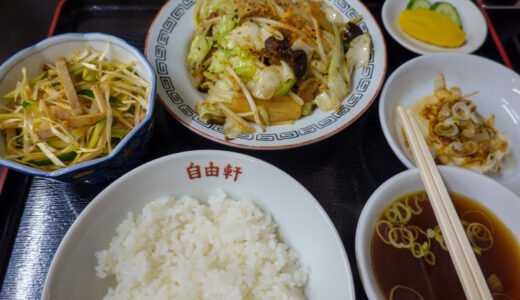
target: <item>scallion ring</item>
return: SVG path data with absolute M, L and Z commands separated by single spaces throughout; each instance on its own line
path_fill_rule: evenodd
M 463 102 L 456 102 L 452 107 L 452 112 L 455 117 L 460 120 L 467 120 L 470 118 L 471 112 L 469 107 Z
M 455 122 L 453 118 L 449 118 L 439 123 L 434 128 L 436 134 L 440 136 L 448 137 L 452 137 L 457 135 L 459 133 L 459 129 Z

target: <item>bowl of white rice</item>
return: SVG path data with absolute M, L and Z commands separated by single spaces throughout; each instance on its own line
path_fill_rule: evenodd
M 313 196 L 300 184 L 278 168 L 252 157 L 232 152 L 203 150 L 179 153 L 163 157 L 136 168 L 111 184 L 94 199 L 82 212 L 66 234 L 55 255 L 45 282 L 42 299 L 295 299 L 355 299 L 355 294 L 351 271 L 342 241 L 328 216 Z

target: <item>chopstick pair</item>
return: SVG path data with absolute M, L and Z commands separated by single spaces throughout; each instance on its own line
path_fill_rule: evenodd
M 401 123 L 414 157 L 436 218 L 444 238 L 451 258 L 468 300 L 479 299 L 491 300 L 492 296 L 482 272 L 474 254 L 471 246 L 462 226 L 456 211 L 446 188 L 429 150 L 415 117 L 407 112 L 402 105 L 397 108 Z

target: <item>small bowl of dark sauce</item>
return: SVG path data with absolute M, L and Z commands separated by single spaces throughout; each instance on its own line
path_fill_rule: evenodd
M 411 169 L 392 177 L 377 189 L 368 200 L 361 214 L 356 231 L 356 255 L 358 266 L 365 291 L 370 299 L 387 299 L 391 300 L 406 299 L 465 299 L 464 292 L 453 265 L 447 247 L 440 230 L 417 169 Z M 520 224 L 517 215 L 520 210 L 520 198 L 498 183 L 483 175 L 459 168 L 441 166 L 440 170 L 460 219 L 494 299 L 520 299 L 520 287 L 517 282 L 520 277 L 520 247 L 518 242 L 520 235 Z

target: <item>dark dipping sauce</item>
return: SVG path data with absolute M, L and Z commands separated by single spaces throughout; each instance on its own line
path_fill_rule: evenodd
M 370 253 L 373 270 L 380 289 L 385 299 L 389 299 L 392 288 L 398 285 L 413 289 L 421 295 L 423 299 L 466 299 L 465 295 L 448 252 L 444 250 L 436 240 L 432 237 L 430 249 L 435 255 L 435 265 L 429 265 L 424 258 L 415 258 L 409 249 L 403 248 L 399 249 L 391 245 L 385 244 L 374 229 L 372 236 Z M 486 215 L 492 221 L 493 245 L 489 250 L 482 251 L 480 255 L 476 255 L 486 280 L 495 273 L 502 285 L 501 290 L 490 288 L 493 298 L 497 300 L 513 299 L 520 300 L 520 248 L 515 238 L 508 228 L 492 213 L 488 209 L 464 196 L 449 192 L 460 218 L 465 212 L 478 210 Z M 423 212 L 412 217 L 407 224 L 419 226 L 424 232 L 429 228 L 433 229 L 437 224 L 432 208 L 428 200 L 420 202 Z M 405 288 L 395 289 L 392 300 L 421 299 L 418 295 Z M 479 214 L 471 213 L 464 218 L 472 222 L 489 223 L 485 218 Z M 391 204 L 399 201 L 403 203 L 406 197 L 417 196 L 427 198 L 425 191 L 420 191 L 403 196 Z M 378 220 L 386 220 L 385 211 Z

